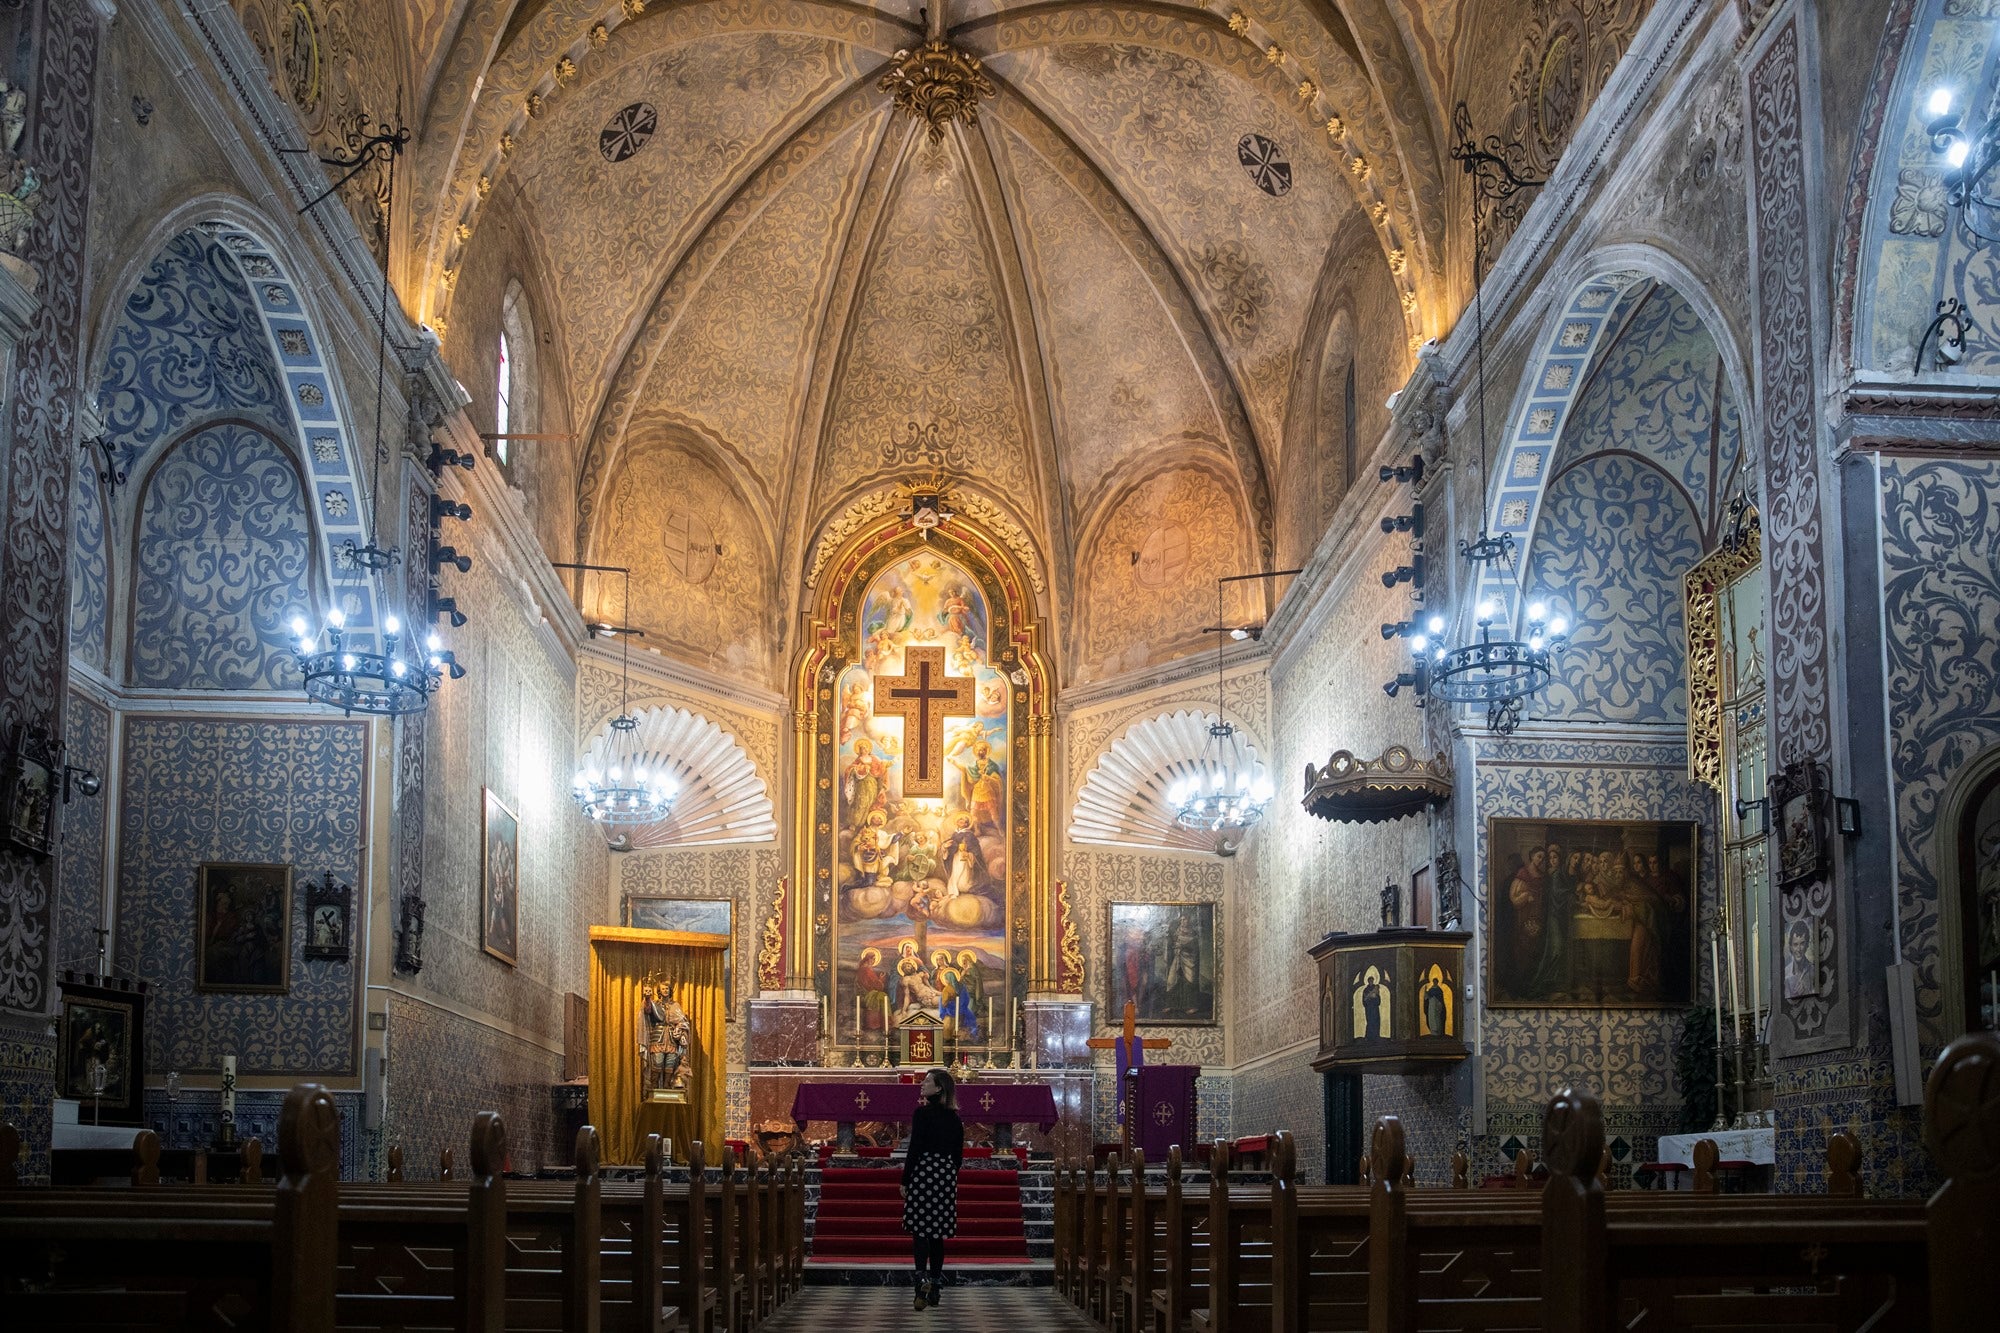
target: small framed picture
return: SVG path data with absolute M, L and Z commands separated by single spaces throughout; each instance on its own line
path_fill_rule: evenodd
M 195 986 L 197 990 L 248 993 L 287 993 L 289 978 L 292 869 L 285 864 L 205 863 L 196 868 L 197 948 Z
M 7 845 L 40 858 L 48 856 L 54 848 L 53 822 L 58 780 L 53 744 L 40 728 L 17 724 L 11 731 L 0 777 L 0 836 Z
M 143 1072 L 144 991 L 64 981 L 62 994 L 56 1095 L 86 1104 L 82 1113 L 98 1122 L 137 1123 L 141 1107 Z
M 519 819 L 490 788 L 484 789 L 482 865 L 481 946 L 488 954 L 512 966 L 518 962 L 519 902 Z
M 1777 878 L 1781 889 L 1790 890 L 1806 886 L 1825 876 L 1830 863 L 1825 769 L 1815 760 L 1804 760 L 1791 763 L 1770 780 L 1768 793 L 1779 842 Z
M 306 892 L 307 924 L 303 956 L 309 960 L 348 961 L 352 956 L 352 888 L 336 880 L 328 870 L 319 881 L 309 884 Z

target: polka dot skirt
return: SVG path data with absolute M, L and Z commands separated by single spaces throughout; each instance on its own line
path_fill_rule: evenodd
M 903 1215 L 903 1226 L 911 1235 L 937 1239 L 953 1237 L 956 1233 L 957 1172 L 952 1159 L 927 1153 L 919 1158 L 912 1170 Z

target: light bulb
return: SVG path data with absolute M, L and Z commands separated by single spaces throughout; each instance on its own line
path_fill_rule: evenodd
M 587 779 L 590 785 L 594 786 L 598 785 L 601 780 L 601 773 L 594 767 L 587 769 Z
M 404 677 L 407 669 L 405 663 L 399 658 L 393 660 L 391 669 L 394 676 L 400 679 Z
M 1413 653 L 1420 654 L 1424 652 L 1429 644 L 1427 636 L 1420 634 L 1413 637 L 1411 647 Z
M 385 616 L 384 625 L 384 632 L 389 635 L 398 635 L 401 630 L 401 622 L 395 614 L 391 613 Z
M 1443 646 L 1439 646 L 1434 653 L 1434 660 L 1440 663 L 1444 661 L 1447 655 L 1447 651 Z
M 1232 640 L 1241 641 L 1249 637 L 1247 630 L 1239 627 L 1231 629 L 1229 633 Z
M 1218 793 L 1222 791 L 1224 783 L 1224 779 L 1223 775 L 1219 770 L 1212 774 L 1210 786 L 1211 790 Z
M 1250 779 L 1248 773 L 1239 773 L 1237 779 L 1236 787 L 1239 792 L 1247 790 L 1249 785 Z
M 347 672 L 354 671 L 356 664 L 356 657 L 352 654 L 344 654 L 341 660 L 343 670 Z
M 308 623 L 303 616 L 294 616 L 291 622 L 292 631 L 298 637 L 303 638 L 307 636 L 309 629 Z
M 302 637 L 299 641 L 298 646 L 298 652 L 300 656 L 310 656 L 314 650 L 314 645 L 310 639 Z
M 1434 615 L 1430 618 L 1428 627 L 1431 635 L 1441 635 L 1445 628 L 1445 622 L 1443 617 L 1439 615 Z
M 340 607 L 334 606 L 327 612 L 327 622 L 335 628 L 342 628 L 345 624 L 345 616 Z
M 1540 651 L 1544 645 L 1544 641 L 1542 636 L 1538 634 L 1530 637 L 1529 644 L 1532 651 Z
M 633 775 L 634 786 L 643 787 L 648 786 L 648 774 L 646 769 L 642 768 L 635 768 Z
M 442 667 L 442 659 L 433 653 L 428 659 L 428 664 L 431 670 L 436 671 Z
M 586 776 L 583 770 L 579 770 L 573 777 L 572 784 L 573 788 L 582 789 L 588 785 Z
M 1257 779 L 1253 787 L 1253 796 L 1259 802 L 1267 802 L 1274 796 L 1275 788 L 1269 777 Z
M 1568 627 L 1566 618 L 1558 616 L 1550 624 L 1548 628 L 1550 634 L 1558 637 L 1564 635 Z
M 1492 599 L 1487 599 L 1480 602 L 1477 609 L 1477 615 L 1482 620 L 1492 620 L 1496 609 Z
M 614 765 L 608 771 L 608 776 L 611 781 L 615 783 L 622 781 L 622 766 Z
M 1968 142 L 1962 139 L 1955 142 L 1946 150 L 1945 157 L 1947 164 L 1954 169 L 1963 167 L 1969 155 L 1970 147 Z
M 1530 604 L 1528 614 L 1531 621 L 1541 621 L 1546 619 L 1547 608 L 1545 603 L 1538 601 Z
M 1950 111 L 1953 99 L 1952 91 L 1947 88 L 1938 88 L 1931 93 L 1927 103 L 1928 113 L 1934 117 L 1944 115 Z
M 440 637 L 437 633 L 433 632 L 428 635 L 426 642 L 426 646 L 429 651 L 433 653 L 439 652 L 442 646 Z

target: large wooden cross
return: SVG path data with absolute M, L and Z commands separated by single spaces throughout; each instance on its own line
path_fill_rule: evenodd
M 971 677 L 946 675 L 944 649 L 940 647 L 911 647 L 905 650 L 904 675 L 873 677 L 874 711 L 877 716 L 901 716 L 905 722 L 902 783 L 903 797 L 942 797 L 944 766 L 943 758 L 944 720 L 976 715 L 976 685 Z
M 1123 1034 L 1119 1037 L 1095 1037 L 1087 1039 L 1086 1046 L 1095 1049 L 1113 1049 L 1117 1051 L 1120 1065 L 1116 1073 L 1120 1118 L 1123 1125 L 1123 1147 L 1128 1161 L 1136 1140 L 1135 1123 L 1137 1116 L 1128 1113 L 1127 1103 L 1137 1094 L 1136 1077 L 1128 1095 L 1127 1080 L 1143 1065 L 1145 1050 L 1162 1050 L 1172 1047 L 1171 1038 L 1138 1038 L 1136 1032 L 1136 1005 L 1129 999 L 1123 1007 Z

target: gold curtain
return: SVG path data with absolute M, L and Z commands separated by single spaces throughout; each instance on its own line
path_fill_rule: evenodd
M 607 927 L 591 928 L 589 1112 L 600 1139 L 603 1162 L 637 1163 L 647 1134 L 655 1132 L 672 1141 L 677 1159 L 685 1160 L 688 1143 L 703 1140 L 714 1158 L 722 1139 L 726 1061 L 723 953 L 730 936 Z M 685 1106 L 642 1102 L 638 1035 L 642 984 L 649 970 L 671 982 L 674 997 L 690 1019 L 691 1100 Z

